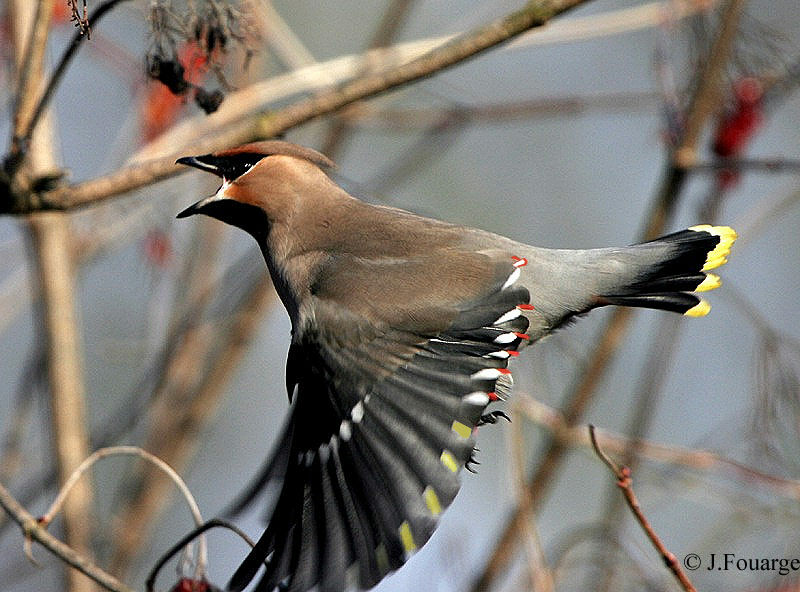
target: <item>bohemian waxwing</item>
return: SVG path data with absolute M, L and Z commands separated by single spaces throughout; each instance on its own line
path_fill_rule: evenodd
M 488 232 L 422 217 L 402 210 L 363 203 L 332 182 L 323 171 L 332 161 L 314 150 L 280 141 L 263 141 L 208 155 L 182 158 L 176 161 L 222 177 L 220 190 L 179 213 L 178 218 L 201 213 L 246 230 L 258 241 L 278 293 L 292 320 L 292 335 L 286 370 L 287 391 L 294 406 L 264 476 L 283 481 L 266 530 L 231 579 L 228 589 L 240 592 L 266 566 L 256 589 L 304 591 L 316 586 L 323 592 L 372 587 L 427 541 L 459 489 L 458 473 L 473 460 L 476 426 L 495 421 L 501 412 L 487 412 L 487 405 L 506 396 L 512 383 L 508 363 L 520 350 L 594 307 L 612 304 L 668 310 L 691 316 L 705 316 L 710 306 L 693 293 L 718 287 L 720 278 L 707 272 L 723 264 L 736 237 L 731 228 L 702 225 L 629 247 L 582 250 L 552 250 L 527 245 Z

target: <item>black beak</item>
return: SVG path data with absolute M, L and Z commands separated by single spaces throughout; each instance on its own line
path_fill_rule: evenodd
M 176 160 L 176 164 L 180 164 L 193 167 L 216 175 L 222 177 L 224 172 L 213 161 L 217 159 L 210 155 L 203 155 L 201 156 L 197 156 L 183 157 Z
M 201 201 L 194 204 L 183 210 L 176 215 L 176 218 L 183 218 L 200 213 L 201 209 Z
M 215 158 L 210 155 L 204 155 L 200 156 L 193 156 L 183 157 L 176 160 L 176 164 L 180 164 L 196 168 L 216 175 L 222 177 L 223 173 L 219 167 L 214 163 Z M 183 218 L 200 213 L 202 209 L 210 200 L 208 198 L 199 201 L 177 214 L 176 218 Z

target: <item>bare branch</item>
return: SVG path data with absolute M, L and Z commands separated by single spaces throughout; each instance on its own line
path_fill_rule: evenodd
M 293 127 L 335 111 L 356 101 L 374 96 L 398 87 L 430 76 L 498 45 L 530 29 L 541 26 L 551 19 L 588 0 L 532 0 L 525 7 L 487 25 L 478 28 L 414 60 L 389 69 L 368 73 L 342 86 L 297 102 L 275 113 L 260 113 L 228 125 L 212 138 L 197 142 L 169 156 L 126 168 L 103 178 L 16 201 L 8 205 L 9 213 L 21 214 L 41 209 L 69 209 L 88 205 L 132 190 L 179 173 L 184 168 L 174 165 L 175 159 L 190 150 L 197 153 L 208 152 L 262 138 L 275 136 Z
M 700 162 L 690 166 L 689 169 L 693 172 L 714 173 L 724 170 L 747 171 L 784 172 L 790 172 L 795 173 L 800 172 L 800 160 L 783 158 L 765 159 L 729 158 L 720 158 L 711 162 Z
M 594 426 L 589 425 L 588 430 L 592 446 L 596 454 L 608 467 L 618 480 L 618 486 L 622 489 L 626 502 L 637 520 L 655 548 L 659 553 L 670 570 L 686 592 L 696 592 L 696 590 L 686 575 L 675 555 L 667 549 L 645 516 L 636 497 L 632 487 L 632 471 L 627 467 L 620 467 L 607 455 L 601 450 L 596 440 Z
M 40 526 L 37 520 L 23 508 L 4 486 L 0 483 L 0 506 L 21 528 L 26 538 L 32 539 L 39 543 L 69 565 L 80 571 L 105 589 L 114 592 L 133 592 L 133 590 L 94 564 L 86 557 L 50 534 Z
M 711 451 L 660 444 L 643 439 L 635 439 L 628 436 L 604 430 L 600 431 L 595 430 L 597 439 L 605 449 L 618 454 L 624 454 L 632 448 L 636 449 L 638 455 L 649 460 L 706 472 L 712 470 L 727 471 L 749 484 L 754 482 L 771 489 L 774 493 L 793 500 L 800 500 L 800 481 L 782 478 L 762 472 Z M 570 448 L 580 447 L 587 448 L 591 446 L 586 425 L 569 425 L 559 411 L 528 396 L 522 396 L 515 399 L 515 409 L 526 418 L 552 432 L 554 438 Z
M 136 446 L 114 446 L 100 449 L 94 452 L 81 463 L 63 485 L 57 496 L 45 514 L 39 518 L 38 522 L 44 528 L 52 521 L 63 506 L 66 498 L 75 485 L 88 470 L 98 461 L 107 457 L 124 455 L 135 456 L 153 464 L 156 468 L 166 474 L 179 490 L 186 501 L 195 523 L 199 527 L 204 523 L 199 507 L 185 482 L 171 466 L 159 458 Z M 203 575 L 207 562 L 207 549 L 205 537 L 200 538 L 197 566 L 198 575 Z
M 21 161 L 23 153 L 34 132 L 43 114 L 49 105 L 53 96 L 77 51 L 84 40 L 89 38 L 89 31 L 104 15 L 118 4 L 128 0 L 107 0 L 92 11 L 92 16 L 84 21 L 79 17 L 79 26 L 70 44 L 62 55 L 57 66 L 53 72 L 32 112 L 31 118 L 18 126 L 13 139 L 11 152 L 7 160 L 14 161 Z M 76 3 L 72 3 L 73 10 L 77 11 Z M 50 4 L 48 14 L 52 12 L 52 4 Z

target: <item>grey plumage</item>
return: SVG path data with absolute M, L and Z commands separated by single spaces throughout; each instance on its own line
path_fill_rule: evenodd
M 493 401 L 504 397 L 512 382 L 507 362 L 523 347 L 595 307 L 611 304 L 657 308 L 698 316 L 708 312 L 708 305 L 692 292 L 718 286 L 718 278 L 707 271 L 724 263 L 736 233 L 725 227 L 696 227 L 631 247 L 584 250 L 554 250 L 530 246 L 493 234 L 359 201 L 334 184 L 321 169 L 332 163 L 320 153 L 283 142 L 262 142 L 211 155 L 184 158 L 177 161 L 219 175 L 224 181 L 218 193 L 186 209 L 179 216 L 203 213 L 245 229 L 257 239 L 278 292 L 292 320 L 292 337 L 287 366 L 287 389 L 293 405 L 289 421 L 259 484 L 269 477 L 284 480 L 264 535 L 230 580 L 229 590 L 243 590 L 265 564 L 257 589 L 341 591 L 349 586 L 371 587 L 430 538 L 440 514 L 451 502 L 459 489 L 458 472 L 473 459 L 475 426 L 497 419 L 485 409 Z

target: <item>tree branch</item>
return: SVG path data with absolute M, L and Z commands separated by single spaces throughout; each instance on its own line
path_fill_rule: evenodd
M 605 449 L 621 455 L 632 448 L 636 449 L 639 456 L 652 461 L 705 472 L 713 469 L 730 472 L 737 478 L 749 484 L 756 483 L 768 488 L 777 494 L 792 500 L 800 500 L 800 481 L 782 478 L 762 472 L 711 451 L 661 444 L 605 430 L 595 431 L 597 439 Z M 591 444 L 586 425 L 569 425 L 559 411 L 528 396 L 521 396 L 514 399 L 514 411 L 522 414 L 525 418 L 550 431 L 553 437 L 568 448 L 589 448 Z
M 12 162 L 21 162 L 28 144 L 42 116 L 46 110 L 67 69 L 82 43 L 88 37 L 81 28 L 74 34 L 71 43 L 64 52 L 31 113 L 30 117 L 18 125 L 12 140 L 12 145 L 8 160 Z M 118 4 L 126 0 L 107 0 L 93 10 L 88 22 L 89 29 L 97 23 L 104 15 Z M 52 2 L 48 11 L 48 19 L 52 9 Z
M 170 366 L 165 373 L 167 379 L 160 390 L 158 403 L 150 412 L 151 419 L 145 447 L 177 469 L 185 465 L 193 454 L 204 425 L 216 410 L 224 391 L 224 387 L 245 351 L 263 313 L 269 309 L 268 303 L 274 296 L 266 277 L 260 275 L 258 280 L 249 290 L 237 312 L 232 315 L 232 325 L 223 333 L 218 331 L 212 334 L 199 328 L 191 332 L 172 356 Z M 166 491 L 170 484 L 159 474 L 152 471 L 146 471 L 136 475 L 126 487 L 133 493 L 118 515 L 110 566 L 114 573 L 123 574 L 145 542 L 154 521 L 167 501 Z M 197 360 L 204 360 L 205 372 L 197 372 Z
M 667 549 L 644 514 L 632 488 L 632 471 L 627 467 L 620 467 L 607 455 L 601 450 L 596 440 L 594 426 L 589 425 L 588 429 L 592 446 L 595 452 L 616 477 L 618 486 L 622 489 L 626 502 L 637 520 L 654 547 L 659 553 L 670 570 L 686 592 L 696 592 L 696 590 L 686 575 L 675 555 Z
M 478 28 L 418 58 L 395 67 L 365 74 L 341 86 L 299 101 L 275 113 L 263 112 L 229 124 L 211 138 L 207 138 L 168 156 L 125 168 L 102 178 L 36 195 L 14 196 L 5 209 L 8 213 L 21 214 L 42 209 L 54 209 L 65 210 L 89 205 L 177 174 L 185 169 L 174 164 L 175 159 L 188 151 L 204 153 L 266 137 L 272 137 L 300 124 L 330 113 L 356 101 L 371 97 L 430 76 L 494 47 L 530 29 L 541 26 L 551 19 L 588 0 L 532 0 L 525 7 L 487 25 Z
M 21 528 L 25 536 L 39 543 L 66 563 L 83 573 L 105 589 L 114 592 L 133 592 L 133 590 L 94 564 L 86 557 L 50 534 L 40 526 L 36 518 L 26 511 L 4 486 L 0 483 L 0 506 Z

